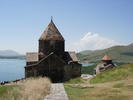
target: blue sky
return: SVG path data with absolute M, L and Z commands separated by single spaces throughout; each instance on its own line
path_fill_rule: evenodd
M 33 51 L 37 51 L 38 47 L 38 39 L 50 21 L 50 17 L 53 16 L 53 19 L 58 28 L 64 37 L 66 41 L 66 50 L 74 50 L 79 51 L 87 49 L 101 49 L 114 45 L 121 44 L 128 44 L 132 43 L 133 31 L 133 0 L 0 0 L 0 50 L 9 49 L 15 50 L 19 52 L 24 54 L 26 52 Z M 107 44 L 103 45 L 102 45 L 98 48 L 99 44 L 98 43 L 102 44 L 106 43 L 107 40 Z M 85 46 L 81 48 L 82 44 L 83 45 Z

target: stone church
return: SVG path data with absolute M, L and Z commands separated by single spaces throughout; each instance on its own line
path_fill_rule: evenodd
M 102 62 L 98 64 L 94 70 L 95 74 L 98 74 L 105 71 L 109 69 L 111 69 L 115 67 L 116 67 L 113 63 L 111 58 L 107 55 L 106 55 L 102 58 L 101 62 L 102 60 Z
M 25 72 L 25 76 L 26 78 L 31 77 L 36 77 L 40 76 L 45 77 L 45 76 L 50 78 L 52 82 L 59 82 L 66 81 L 72 78 L 79 77 L 81 74 L 81 64 L 78 63 L 78 59 L 75 52 L 71 51 L 65 51 L 65 41 L 63 37 L 57 28 L 51 18 L 51 21 L 47 27 L 44 31 L 39 39 L 39 48 L 38 52 L 30 52 L 26 54 L 26 61 Z

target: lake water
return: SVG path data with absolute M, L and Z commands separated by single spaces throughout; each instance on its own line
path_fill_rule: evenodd
M 17 59 L 0 59 L 0 81 L 9 81 L 19 79 L 24 77 L 24 67 L 26 64 L 25 60 Z
M 82 63 L 83 68 L 84 67 L 86 67 L 90 66 L 95 65 L 95 63 Z

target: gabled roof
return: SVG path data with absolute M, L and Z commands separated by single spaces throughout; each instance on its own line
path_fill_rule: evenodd
M 30 52 L 26 53 L 26 61 L 29 62 L 34 62 L 38 61 L 38 53 L 36 52 Z
M 51 21 L 47 27 L 42 34 L 39 40 L 59 40 L 64 41 L 64 38 L 63 37 L 57 28 L 51 18 Z
M 65 59 L 67 62 L 78 62 L 79 61 L 77 57 L 75 52 L 73 51 L 68 51 L 70 52 L 65 52 L 65 56 L 66 54 Z
M 101 59 L 106 61 L 107 60 L 112 60 L 109 56 L 105 55 L 105 56 Z
M 70 51 L 68 52 L 73 62 L 77 62 L 78 60 L 78 59 L 75 52 L 73 51 L 74 52 Z
M 63 63 L 66 64 L 66 62 L 62 59 L 52 52 L 50 54 L 43 58 L 41 60 L 34 64 L 28 65 L 25 67 L 35 66 L 46 60 L 48 57 L 53 56 L 54 56 L 58 59 Z

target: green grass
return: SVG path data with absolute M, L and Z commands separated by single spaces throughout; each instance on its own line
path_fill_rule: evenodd
M 68 82 L 64 84 L 65 89 L 68 95 L 69 100 L 132 100 L 133 96 L 133 64 L 127 64 L 129 65 L 124 65 L 120 66 L 117 68 L 112 69 L 102 73 L 97 76 L 91 80 L 90 79 L 91 83 L 90 85 L 89 80 L 84 80 L 80 78 L 73 79 Z M 76 84 L 92 86 L 95 88 L 87 87 L 89 88 L 85 88 L 73 87 L 74 84 Z M 93 84 L 93 83 L 97 83 L 98 84 Z
M 74 84 L 85 83 L 85 82 L 86 81 L 81 78 L 75 78 L 70 80 L 66 82 L 64 83 L 66 84 Z
M 116 62 L 129 63 L 133 63 L 133 45 L 130 45 L 126 46 L 114 46 L 110 48 L 102 50 L 98 50 L 94 51 L 91 53 L 87 53 L 87 52 L 86 50 L 86 54 L 82 54 L 82 51 L 81 54 L 78 55 L 78 59 L 79 57 L 80 61 L 84 62 L 83 61 L 93 62 L 100 61 L 104 55 L 108 53 L 109 56 Z
M 119 90 L 114 88 L 113 89 L 110 85 L 108 89 L 108 87 L 103 87 L 102 85 L 98 87 L 96 86 L 93 88 L 84 88 L 84 89 L 72 87 L 68 85 L 64 85 L 66 91 L 68 95 L 69 100 L 131 100 L 128 98 L 132 98 L 133 96 L 130 96 L 128 93 L 122 94 L 122 90 Z
M 88 95 L 85 93 L 89 91 L 89 89 L 80 89 L 80 88 L 75 88 L 75 87 L 72 87 L 68 85 L 64 85 L 65 89 L 67 91 L 69 100 L 85 100 L 86 97 L 88 97 Z M 84 98 L 85 97 L 85 98 Z M 82 98 L 82 99 L 81 98 Z M 86 99 L 87 100 L 87 99 Z
M 101 62 L 95 62 L 95 64 L 90 66 L 82 66 L 81 71 L 82 74 L 88 74 L 93 75 L 94 73 L 94 69 L 97 65 L 97 64 Z M 126 63 L 119 62 L 115 62 L 113 63 L 119 66 L 124 64 L 128 64 Z
M 0 97 L 5 94 L 9 91 L 13 89 L 15 87 L 17 87 L 17 85 L 6 85 L 4 86 L 0 86 Z
M 133 91 L 133 85 L 131 84 L 129 85 L 125 85 L 124 87 L 124 91 L 125 89 L 128 90 Z
M 112 86 L 115 88 L 120 88 L 124 86 L 124 83 L 118 83 Z
M 13 96 L 17 96 L 18 94 L 18 92 L 14 91 L 16 89 L 20 87 L 17 85 L 3 85 L 5 86 L 0 86 L 0 100 L 16 100 L 11 97 Z M 12 94 L 11 95 L 11 93 L 12 93 Z
M 133 77 L 133 64 L 129 64 L 127 65 L 123 65 L 116 68 L 114 68 L 110 70 L 104 72 L 98 75 L 94 78 L 89 81 L 92 83 L 100 83 L 112 81 L 122 80 L 128 78 L 129 77 Z

